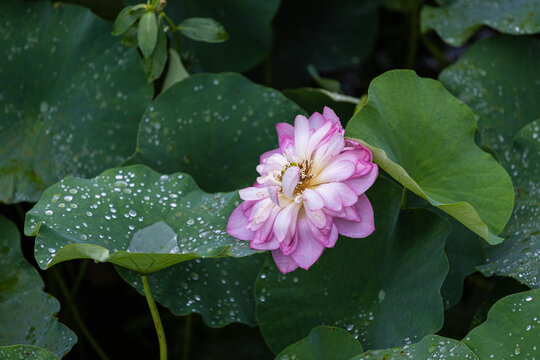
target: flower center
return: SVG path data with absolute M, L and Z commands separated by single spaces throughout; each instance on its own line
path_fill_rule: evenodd
M 279 175 L 278 174 L 277 180 L 281 183 L 283 176 L 287 169 L 294 166 L 299 168 L 300 172 L 299 176 L 299 180 L 296 186 L 294 191 L 294 195 L 300 195 L 305 189 L 309 187 L 310 181 L 313 177 L 311 173 L 312 167 L 312 161 L 305 160 L 298 163 L 293 161 L 288 163 L 283 169 Z M 283 192 L 282 187 L 279 192 Z

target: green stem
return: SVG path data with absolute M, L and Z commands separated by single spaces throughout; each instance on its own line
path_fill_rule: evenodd
M 404 209 L 407 207 L 408 193 L 408 191 L 406 187 L 404 187 L 402 193 L 401 204 L 401 208 Z
M 20 204 L 15 204 L 15 209 L 20 220 L 24 227 L 26 213 L 23 206 L 19 203 Z
M 75 280 L 70 293 L 70 299 L 74 300 L 79 289 L 87 267 L 89 261 L 85 259 L 81 261 L 81 263 Z
M 441 67 L 445 67 L 451 63 L 451 60 L 444 53 L 444 52 L 439 49 L 436 45 L 431 42 L 427 36 L 423 35 L 421 35 L 421 40 L 423 44 L 430 53 L 436 58 L 439 63 Z
M 148 275 L 144 274 L 145 275 L 141 274 L 144 291 L 147 301 L 153 320 L 156 330 L 159 342 L 160 354 L 160 360 L 167 360 L 167 348 L 165 335 L 159 314 L 158 310 L 152 296 L 150 288 L 148 281 Z
M 419 5 L 420 0 L 413 0 L 413 8 L 411 12 L 411 16 L 410 20 L 411 22 L 410 27 L 409 50 L 408 55 L 407 68 L 413 69 L 415 63 L 417 52 L 418 43 L 419 25 L 419 13 L 420 3 Z
M 175 44 L 175 48 L 179 55 L 181 55 L 180 48 L 180 44 L 178 32 L 178 28 L 174 23 L 163 11 L 158 11 L 159 15 L 165 19 L 165 20 L 169 25 L 173 34 L 174 44 Z
M 70 310 L 76 323 L 83 335 L 99 357 L 100 359 L 105 360 L 109 359 L 105 353 L 91 334 L 86 326 L 79 313 L 77 308 L 74 303 L 71 299 L 70 294 L 64 281 L 62 277 L 56 268 L 52 270 L 55 277 L 57 283 L 61 292 L 68 302 Z
M 264 85 L 268 87 L 272 87 L 273 85 L 272 72 L 272 63 L 271 54 L 269 54 L 266 58 L 263 64 L 264 68 Z
M 191 334 L 192 315 L 188 314 L 185 319 L 184 335 L 183 350 L 183 355 L 182 359 L 185 360 L 189 360 L 189 353 L 190 347 L 189 349 Z

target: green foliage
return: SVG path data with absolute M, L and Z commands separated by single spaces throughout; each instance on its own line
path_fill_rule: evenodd
M 500 32 L 513 35 L 532 34 L 540 32 L 540 0 L 515 0 L 511 1 L 501 0 L 456 0 L 441 7 L 426 6 L 422 9 L 421 18 L 421 26 L 423 33 L 433 28 L 445 42 L 453 46 L 460 46 L 475 33 L 478 29 L 484 25 L 488 26 Z
M 142 165 L 111 169 L 90 180 L 68 177 L 48 189 L 33 209 L 29 211 L 25 226 L 25 234 L 36 236 L 35 255 L 40 267 L 45 269 L 61 261 L 84 258 L 113 263 L 144 274 L 150 273 L 181 262 L 200 257 L 245 256 L 253 253 L 245 243 L 237 241 L 226 234 L 227 218 L 239 201 L 236 192 L 208 194 L 200 190 L 189 175 L 178 173 L 170 175 L 162 175 Z
M 440 329 L 443 318 L 443 305 L 440 293 L 440 288 L 448 270 L 448 263 L 443 251 L 445 238 L 450 230 L 448 222 L 430 211 L 418 209 L 400 211 L 401 190 L 388 180 L 381 178 L 367 194 L 374 208 L 376 231 L 367 239 L 356 239 L 340 238 L 334 249 L 328 249 L 309 271 L 298 270 L 283 276 L 271 262 L 267 262 L 256 282 L 255 291 L 257 302 L 257 320 L 263 335 L 270 348 L 276 352 L 307 335 L 314 326 L 326 324 L 343 327 L 355 335 L 365 348 L 382 348 L 401 344 L 405 341 L 415 341 Z
M 152 54 L 156 45 L 158 37 L 158 30 L 157 23 L 155 15 L 151 12 L 146 12 L 141 18 L 138 25 L 138 34 L 137 38 L 139 47 L 144 57 L 147 58 Z
M 178 26 L 179 31 L 185 36 L 193 40 L 211 43 L 218 43 L 226 41 L 229 37 L 223 26 L 218 22 L 210 18 L 194 18 L 196 17 L 183 20 Z
M 540 303 L 538 299 L 540 295 L 540 290 L 532 290 L 526 292 L 510 295 L 497 302 L 491 309 L 485 322 L 472 330 L 463 341 L 480 359 L 504 359 L 508 358 L 521 359 L 532 359 L 538 355 L 538 338 L 540 338 Z
M 313 328 L 307 337 L 288 347 L 276 356 L 276 360 L 289 360 L 293 359 L 314 360 L 340 360 L 350 358 L 363 351 L 360 343 L 346 331 L 342 329 L 334 327 L 320 327 Z
M 0 201 L 7 203 L 38 200 L 43 190 L 67 175 L 94 176 L 105 169 L 118 165 L 133 151 L 138 120 L 151 98 L 151 88 L 146 85 L 138 65 L 139 61 L 136 52 L 119 44 L 110 36 L 111 26 L 86 10 L 70 5 L 53 8 L 46 2 L 25 3 L 21 1 L 10 0 L 0 3 L 0 37 L 2 41 L 0 61 L 0 76 L 2 83 L 0 90 L 0 131 L 4 139 L 0 147 Z
M 57 358 L 51 352 L 60 357 L 66 354 L 77 341 L 77 337 L 65 326 L 57 321 L 52 315 L 59 311 L 60 305 L 56 299 L 43 291 L 44 284 L 36 270 L 24 259 L 19 243 L 20 235 L 15 225 L 4 217 L 0 215 L 0 251 L 1 255 L 0 260 L 0 359 L 19 359 L 15 357 L 27 352 L 39 359 L 53 359 Z M 10 345 L 32 345 L 30 346 L 8 346 Z
M 369 351 L 361 355 L 354 357 L 349 360 L 377 360 L 400 359 L 441 359 L 439 360 L 456 359 L 480 360 L 466 345 L 456 340 L 442 337 L 435 335 L 428 335 L 419 342 L 414 344 L 383 350 Z
M 0 346 L 0 358 L 7 360 L 18 360 L 22 359 L 41 360 L 59 360 L 59 357 L 48 351 L 38 347 L 26 345 L 15 345 L 11 346 Z
M 513 202 L 512 184 L 507 173 L 491 156 L 481 151 L 475 144 L 473 138 L 476 126 L 472 111 L 464 104 L 452 96 L 435 80 L 419 78 L 413 71 L 396 71 L 385 73 L 372 81 L 368 94 L 368 101 L 347 125 L 346 134 L 366 144 L 373 152 L 375 160 L 381 167 L 403 185 L 435 206 L 451 215 L 491 244 L 501 243 L 502 239 L 496 236 L 500 233 L 511 214 Z
M 275 126 L 276 122 L 292 122 L 297 114 L 303 113 L 302 109 L 275 90 L 258 85 L 237 74 L 227 73 L 223 74 L 200 74 L 189 77 L 174 85 L 156 99 L 143 116 L 139 129 L 137 151 L 130 163 L 143 163 L 163 173 L 182 171 L 191 174 L 203 190 L 210 191 L 227 191 L 251 185 L 256 177 L 256 167 L 259 155 L 278 146 Z
M 182 1 L 170 1 L 166 6 L 165 10 L 175 24 L 180 24 L 187 19 L 196 17 L 211 18 L 223 26 L 229 36 L 229 40 L 217 44 L 191 40 L 187 38 L 182 40 L 181 49 L 195 55 L 197 60 L 196 71 L 213 72 L 233 71 L 243 72 L 251 69 L 261 62 L 269 53 L 272 43 L 272 35 L 271 22 L 280 4 L 280 0 L 252 0 L 234 1 L 212 0 L 184 0 Z
M 321 112 L 325 105 L 334 110 L 337 115 L 340 119 L 341 124 L 345 126 L 354 113 L 355 107 L 360 100 L 356 98 L 331 92 L 327 90 L 314 88 L 301 88 L 297 89 L 286 89 L 282 91 L 285 96 L 296 103 L 308 113 Z
M 78 339 L 64 324 L 75 325 L 83 335 L 70 357 L 106 358 L 98 341 L 113 358 L 154 358 L 157 348 L 147 334 L 153 320 L 159 338 L 160 358 L 200 358 L 271 359 L 273 350 L 278 360 L 308 359 L 539 359 L 540 199 L 540 72 L 540 42 L 535 36 L 517 36 L 540 33 L 540 0 L 333 1 L 223 0 L 148 1 L 120 0 L 68 0 L 91 10 L 49 1 L 0 0 L 0 202 L 0 314 L 0 359 L 58 359 L 70 351 Z M 325 105 L 335 110 L 350 140 L 357 140 L 372 150 L 381 176 L 367 194 L 375 212 L 375 233 L 364 239 L 341 238 L 309 269 L 280 274 L 270 254 L 252 250 L 248 241 L 237 241 L 226 233 L 229 215 L 241 202 L 236 190 L 254 184 L 261 155 L 278 147 L 276 124 L 323 110 Z M 60 262 L 84 258 L 116 265 L 85 265 L 74 272 L 80 262 L 63 263 L 51 274 L 47 269 Z M 55 295 L 60 290 L 71 314 L 59 313 L 60 303 L 43 289 Z M 407 67 L 440 81 L 419 77 L 411 70 L 394 70 L 407 62 Z M 40 273 L 24 259 L 33 250 Z M 166 309 L 162 323 L 152 297 Z M 21 239 L 17 226 L 36 240 Z M 140 313 L 149 304 L 152 315 Z
M 232 258 L 200 259 L 180 263 L 154 273 L 149 278 L 152 293 L 157 301 L 177 316 L 186 315 L 193 312 L 201 313 L 205 323 L 212 327 L 221 327 L 234 322 L 244 323 L 255 327 L 255 301 L 253 295 L 253 288 L 259 270 L 262 266 L 264 258 L 261 254 L 236 259 Z M 137 273 L 118 266 L 117 270 L 124 280 L 137 289 L 139 293 L 143 293 L 140 277 Z
M 512 176 L 516 194 L 514 212 L 503 234 L 506 239 L 504 243 L 496 247 L 486 248 L 489 263 L 479 268 L 487 276 L 494 274 L 510 276 L 532 288 L 540 288 L 540 264 L 538 260 L 540 253 L 540 211 L 539 207 L 540 199 L 540 148 L 540 120 L 536 120 L 523 128 L 515 138 L 512 150 L 505 155 L 503 163 Z
M 477 116 L 479 129 L 482 135 L 483 145 L 493 149 L 502 157 L 511 147 L 514 136 L 527 124 L 532 121 L 540 118 L 540 105 L 537 94 L 540 90 L 540 82 L 537 77 L 531 75 L 538 72 L 538 58 L 540 58 L 540 40 L 526 37 L 521 38 L 513 36 L 494 36 L 482 40 L 472 46 L 462 55 L 458 61 L 441 72 L 439 79 L 448 89 L 452 93 L 470 106 Z
M 331 2 L 320 0 L 300 0 L 296 1 L 283 1 L 274 22 L 275 36 L 275 48 L 272 65 L 277 87 L 296 87 L 303 84 L 310 77 L 306 67 L 311 63 L 319 72 L 332 71 L 344 66 L 353 66 L 363 61 L 370 53 L 376 37 L 378 21 L 377 8 L 379 1 L 365 0 L 354 2 L 343 0 L 339 0 Z

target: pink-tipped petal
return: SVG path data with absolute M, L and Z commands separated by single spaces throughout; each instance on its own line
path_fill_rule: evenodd
M 310 135 L 310 131 L 309 127 L 308 120 L 305 116 L 299 115 L 295 119 L 295 127 L 294 125 L 295 134 L 294 138 L 296 155 L 301 159 L 304 159 L 307 146 L 309 141 Z
M 307 219 L 303 216 L 300 216 L 298 222 L 297 228 L 298 242 L 296 249 L 291 255 L 296 264 L 302 268 L 307 270 L 318 260 L 324 250 L 324 246 L 315 239 L 310 231 Z
M 268 186 L 267 188 L 269 195 L 269 197 L 274 204 L 280 207 L 281 207 L 279 201 L 279 188 L 276 186 Z
M 316 130 L 314 134 L 310 137 L 305 154 L 306 157 L 309 158 L 311 157 L 314 150 L 321 146 L 321 144 L 327 142 L 331 137 L 335 131 L 331 131 L 333 125 L 329 122 L 325 122 L 320 128 Z
M 284 274 L 291 272 L 298 268 L 298 266 L 292 258 L 291 256 L 287 256 L 282 254 L 280 250 L 278 250 L 280 249 L 272 251 L 272 253 L 273 259 L 281 273 Z
M 273 155 L 276 154 L 281 154 L 281 150 L 280 148 L 276 148 L 278 149 L 271 150 L 264 153 L 260 156 L 260 163 L 262 163 Z
M 349 179 L 344 182 L 353 189 L 357 195 L 363 194 L 364 192 L 372 186 L 376 179 L 378 175 L 378 168 L 376 164 L 372 164 L 372 168 L 370 172 L 362 177 L 354 178 Z
M 229 218 L 227 228 L 227 233 L 232 236 L 238 239 L 243 240 L 252 240 L 254 235 L 253 231 L 247 229 L 247 226 L 250 224 L 248 220 L 244 215 L 242 211 L 242 205 L 239 205 L 233 212 Z
M 309 128 L 313 130 L 317 130 L 327 122 L 327 118 L 326 120 L 323 115 L 317 112 L 315 112 L 310 116 L 308 120 L 309 122 Z
M 320 228 L 324 228 L 327 224 L 328 223 L 327 218 L 324 212 L 321 210 L 312 211 L 306 210 L 305 212 L 306 216 L 312 225 L 313 224 L 315 227 Z
M 266 198 L 269 196 L 268 191 L 263 187 L 249 187 L 239 190 L 239 192 L 240 198 L 244 200 L 258 200 Z
M 294 199 L 294 191 L 297 185 L 300 178 L 300 168 L 296 166 L 290 166 L 285 172 L 282 177 L 282 188 L 284 195 L 290 199 Z
M 335 217 L 334 222 L 337 227 L 339 234 L 353 238 L 363 238 L 369 236 L 375 229 L 373 210 L 371 205 L 366 195 L 365 194 L 361 194 L 357 203 L 355 206 L 360 216 L 361 220 L 360 222 L 354 222 L 345 220 Z
M 333 110 L 326 106 L 325 106 L 323 110 L 323 116 L 328 120 L 332 121 L 333 123 L 337 122 L 340 123 L 340 122 L 338 117 Z
M 274 228 L 273 230 L 275 235 L 280 242 L 284 240 L 287 234 L 294 234 L 296 226 L 297 215 L 301 205 L 292 202 L 279 212 L 274 223 Z
M 326 166 L 320 173 L 316 178 L 316 182 L 320 184 L 322 183 L 335 182 L 340 182 L 345 180 L 349 178 L 354 174 L 356 163 L 345 159 L 336 159 Z
M 279 138 L 280 137 L 287 137 L 294 138 L 294 130 L 293 126 L 287 123 L 277 123 L 276 126 L 276 130 Z
M 306 208 L 312 211 L 319 210 L 323 208 L 324 206 L 324 201 L 322 197 L 315 191 L 311 189 L 308 188 L 303 191 L 302 196 L 303 196 L 304 204 Z
M 251 249 L 264 251 L 265 250 L 274 250 L 279 249 L 279 242 L 276 237 L 272 237 L 269 241 L 260 243 L 256 243 L 252 241 L 250 244 Z

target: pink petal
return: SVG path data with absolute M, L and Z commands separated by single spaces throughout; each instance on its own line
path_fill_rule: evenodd
M 309 122 L 309 128 L 313 130 L 317 130 L 327 122 L 329 122 L 325 119 L 323 115 L 317 112 L 316 112 L 312 114 L 308 120 Z
M 282 254 L 280 250 L 276 250 L 272 251 L 272 255 L 276 265 L 282 274 L 285 274 L 290 272 L 298 268 L 298 266 L 294 261 L 291 256 L 287 256 Z
M 328 120 L 332 121 L 333 123 L 337 122 L 341 124 L 338 117 L 333 110 L 326 106 L 325 106 L 323 110 L 323 116 Z
M 341 211 L 343 208 L 343 206 L 351 206 L 357 202 L 357 196 L 355 192 L 350 187 L 343 183 L 327 183 L 318 185 L 315 189 L 319 195 L 324 199 L 325 205 L 329 210 L 336 211 Z
M 287 123 L 280 123 L 276 124 L 276 129 L 278 136 L 280 148 L 282 147 L 282 141 L 286 139 L 286 138 L 293 139 L 294 139 L 294 130 L 293 126 Z
M 371 171 L 367 174 L 361 177 L 356 178 L 352 178 L 345 181 L 345 183 L 353 189 L 358 196 L 363 193 L 372 186 L 376 179 L 378 175 L 378 168 L 376 164 L 371 164 L 373 165 Z
M 322 210 L 310 211 L 306 209 L 305 214 L 306 212 L 306 217 L 307 217 L 311 224 L 318 228 L 324 228 L 327 224 L 327 218 L 325 214 Z
M 314 134 L 310 137 L 305 153 L 306 158 L 310 158 L 314 150 L 322 144 L 328 141 L 335 132 L 335 130 L 331 132 L 332 128 L 332 124 L 330 122 L 326 122 L 317 130 L 316 130 Z
M 274 229 L 273 227 L 274 234 L 280 242 L 284 240 L 287 234 L 293 235 L 295 231 L 297 216 L 298 212 L 300 208 L 300 205 L 292 202 L 279 212 L 274 223 Z
M 276 148 L 278 149 L 271 150 L 264 153 L 260 156 L 260 163 L 262 163 L 267 159 L 271 157 L 272 155 L 277 154 L 281 154 L 281 150 L 280 148 Z
M 254 243 L 259 244 L 271 240 L 273 232 L 272 231 L 275 219 L 280 210 L 278 207 L 274 206 L 271 211 L 263 225 L 256 231 L 253 237 L 252 244 Z
M 285 172 L 282 177 L 282 188 L 283 192 L 289 199 L 293 199 L 294 195 L 294 191 L 297 185 L 300 178 L 300 171 L 299 167 L 295 166 L 290 166 Z
M 334 247 L 335 243 L 337 242 L 338 236 L 338 232 L 337 227 L 333 223 L 330 229 L 330 231 L 326 233 L 326 235 L 318 229 L 313 227 L 310 227 L 311 232 L 312 230 L 313 235 L 319 243 L 321 243 L 324 247 L 329 248 Z
M 306 208 L 312 211 L 318 210 L 323 208 L 324 206 L 324 201 L 322 197 L 315 191 L 311 189 L 308 188 L 303 191 L 302 196 L 303 196 L 304 204 Z
M 254 232 L 246 228 L 249 224 L 248 219 L 244 215 L 241 209 L 242 205 L 239 205 L 233 212 L 229 218 L 227 228 L 227 233 L 232 236 L 238 239 L 243 240 L 252 240 L 254 236 Z
M 279 196 L 278 191 L 279 193 L 279 188 L 276 186 L 268 186 L 267 189 L 270 198 L 272 202 L 276 205 L 281 207 L 279 201 Z
M 279 242 L 275 236 L 274 236 L 269 241 L 261 243 L 256 243 L 252 241 L 250 244 L 250 248 L 251 248 L 255 250 L 275 250 L 279 248 Z
M 291 256 L 297 265 L 307 270 L 310 267 L 316 262 L 321 255 L 325 247 L 319 243 L 313 236 L 309 228 L 308 222 L 305 217 L 300 217 L 298 221 L 297 228 L 298 243 L 296 249 Z
M 335 133 L 324 146 L 320 148 L 315 152 L 314 159 L 314 163 L 320 163 L 324 166 L 328 162 L 334 157 L 338 155 L 344 149 L 345 143 L 343 135 Z
M 296 155 L 301 159 L 305 159 L 305 151 L 307 147 L 309 141 L 310 133 L 309 127 L 308 120 L 305 116 L 299 115 L 295 119 L 295 126 L 294 124 L 295 135 L 294 139 L 295 143 L 295 147 Z
M 354 174 L 356 166 L 357 159 L 351 154 L 344 153 L 337 156 L 323 169 L 315 179 L 316 183 L 338 182 L 343 181 L 349 178 Z
M 375 229 L 373 213 L 372 207 L 366 195 L 365 194 L 361 194 L 357 203 L 355 206 L 361 218 L 361 222 L 353 222 L 338 218 L 334 218 L 334 222 L 337 227 L 339 234 L 353 238 L 363 238 L 369 236 Z
M 240 189 L 239 192 L 240 197 L 244 200 L 258 200 L 266 198 L 269 196 L 268 191 L 263 187 L 247 187 L 249 188 Z

